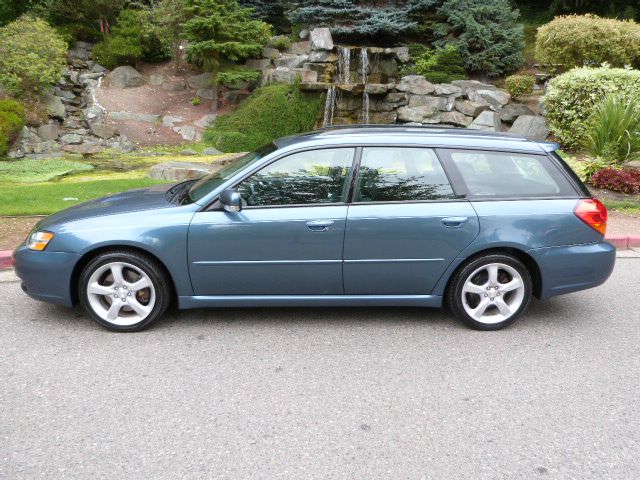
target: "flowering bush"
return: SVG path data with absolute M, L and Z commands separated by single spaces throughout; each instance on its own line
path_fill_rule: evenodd
M 514 97 L 518 97 L 522 95 L 527 95 L 532 94 L 535 83 L 535 79 L 534 75 L 522 74 L 507 76 L 505 80 L 505 85 L 508 92 Z
M 591 176 L 591 183 L 598 188 L 603 188 L 629 194 L 636 194 L 640 193 L 640 170 L 636 169 L 625 169 L 605 168 Z

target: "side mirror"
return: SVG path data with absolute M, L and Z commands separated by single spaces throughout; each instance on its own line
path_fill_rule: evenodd
M 235 213 L 242 211 L 242 201 L 241 196 L 236 190 L 232 189 L 225 189 L 220 195 L 219 200 L 223 207 L 226 212 Z

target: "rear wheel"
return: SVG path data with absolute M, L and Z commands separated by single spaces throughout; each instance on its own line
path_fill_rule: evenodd
M 170 304 L 170 292 L 166 275 L 161 267 L 151 258 L 132 251 L 119 251 L 102 254 L 90 261 L 83 270 L 79 282 L 79 292 L 80 302 L 83 307 L 96 322 L 111 330 L 125 332 L 139 331 L 146 327 L 161 316 Z
M 531 277 L 526 267 L 516 258 L 509 255 L 493 254 L 476 258 L 470 261 L 453 276 L 447 295 L 447 303 L 455 316 L 474 329 L 483 330 L 497 330 L 512 324 L 525 310 L 530 300 L 532 291 L 532 284 Z

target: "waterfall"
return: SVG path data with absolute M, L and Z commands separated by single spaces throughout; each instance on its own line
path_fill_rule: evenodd
M 332 126 L 333 122 L 334 110 L 335 106 L 336 90 L 333 85 L 327 89 L 325 103 L 322 127 Z
M 363 93 L 362 101 L 363 105 L 362 110 L 362 124 L 369 124 L 369 112 L 370 108 L 369 95 L 367 92 L 368 72 L 369 64 L 367 48 L 363 46 L 360 51 L 361 75 L 361 80 L 364 86 Z
M 338 51 L 338 84 L 350 84 L 350 49 L 347 47 L 340 47 Z

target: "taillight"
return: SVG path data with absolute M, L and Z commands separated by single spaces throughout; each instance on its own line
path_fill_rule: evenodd
M 607 208 L 597 199 L 594 198 L 590 199 L 584 199 L 579 201 L 574 210 L 574 214 L 581 220 L 588 225 L 603 235 L 605 236 L 607 219 Z

